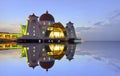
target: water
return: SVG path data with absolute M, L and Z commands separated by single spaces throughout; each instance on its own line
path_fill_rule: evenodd
M 19 46 L 13 43 L 14 47 L 9 48 L 11 46 L 10 44 L 6 44 L 7 47 L 9 47 L 5 49 L 5 48 L 0 50 L 0 76 L 69 76 L 92 76 L 120 76 L 120 42 L 85 42 L 85 43 L 74 45 L 76 44 L 43 44 L 25 44 L 19 45 Z M 43 61 L 46 62 L 52 63 L 52 66 L 46 72 L 46 69 L 41 67 L 39 61 Z M 34 67 L 34 70 L 31 66 L 30 68 L 30 59 L 32 59 L 36 63 L 37 60 L 37 62 L 38 66 Z M 30 50 L 29 51 L 29 55 L 31 55 L 27 60 L 27 57 L 24 49 Z M 44 52 L 47 51 L 44 49 L 50 50 L 55 50 L 51 52 L 55 54 L 47 53 L 51 51 Z M 59 48 L 62 51 L 57 52 Z M 50 60 L 49 58 L 47 54 L 50 54 Z M 44 61 L 44 56 L 47 59 Z M 56 59 L 55 59 L 51 57 L 56 57 Z M 0 46 L 4 45 L 5 46 L 5 44 L 3 44 Z M 41 59 L 43 56 L 43 60 Z M 57 56 L 57 57 L 55 56 L 56 54 Z M 67 57 L 66 55 L 67 52 Z M 33 57 L 31 58 L 32 55 Z M 34 50 L 35 48 L 35 52 Z M 36 61 L 34 60 L 36 59 Z M 49 49 L 48 48 L 49 46 Z M 55 49 L 52 49 L 53 48 Z M 75 49 L 77 50 L 74 50 Z M 66 50 L 68 51 L 65 51 Z M 69 51 L 70 50 L 72 51 Z M 31 53 L 33 54 L 30 54 Z M 62 57 L 59 57 L 60 56 Z

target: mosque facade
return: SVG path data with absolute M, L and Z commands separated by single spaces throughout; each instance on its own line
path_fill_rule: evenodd
M 23 36 L 17 40 L 21 41 L 29 39 L 27 40 L 31 40 L 29 41 L 36 40 L 34 41 L 38 42 L 38 39 L 40 43 L 43 39 L 44 41 L 45 42 L 51 42 L 51 40 L 60 40 L 58 41 L 62 40 L 65 41 L 63 40 L 76 39 L 76 36 L 74 26 L 72 22 L 68 22 L 66 25 L 66 27 L 63 26 L 62 23 L 58 22 L 55 22 L 55 20 L 53 16 L 46 11 L 47 12 L 43 14 L 39 17 L 34 14 L 31 15 L 30 14 L 26 23 L 26 25 L 21 25 L 22 33 Z

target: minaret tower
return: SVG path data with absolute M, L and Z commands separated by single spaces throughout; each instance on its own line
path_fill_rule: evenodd
M 76 37 L 75 30 L 72 22 L 69 22 L 65 25 L 68 25 L 66 27 L 67 35 L 67 39 L 75 39 Z
M 34 14 L 29 16 L 29 17 L 27 29 L 27 35 L 31 37 L 32 38 L 40 38 L 40 33 L 37 32 L 40 32 L 39 27 L 39 23 L 37 18 L 39 18 L 33 13 Z

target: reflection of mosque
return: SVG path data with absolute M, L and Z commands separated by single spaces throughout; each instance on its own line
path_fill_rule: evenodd
M 69 60 L 73 59 L 74 54 L 75 52 L 76 44 L 69 44 L 65 43 L 67 44 L 23 44 L 22 52 L 21 53 L 21 57 L 26 57 L 26 59 L 28 63 L 29 67 L 35 68 L 35 67 L 39 65 L 40 66 L 44 69 L 46 69 L 46 71 L 54 65 L 55 61 L 55 60 L 59 60 L 63 58 L 64 55 L 66 55 L 66 58 Z

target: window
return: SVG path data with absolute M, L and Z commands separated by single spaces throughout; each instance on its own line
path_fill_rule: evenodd
M 35 52 L 35 50 L 32 51 Z
M 32 35 L 35 36 L 35 33 Z
M 44 52 L 45 50 L 43 47 L 42 51 Z
M 29 35 L 29 32 L 27 32 L 27 35 Z
M 35 56 L 35 54 L 32 55 Z
M 33 30 L 33 33 L 35 33 L 35 30 Z
M 27 50 L 29 50 L 29 47 L 26 47 Z
M 32 48 L 35 49 L 35 46 Z
M 45 21 L 44 20 L 43 25 L 46 25 Z
M 35 26 L 32 27 L 35 28 Z
M 45 31 L 42 31 L 42 34 L 45 34 Z
M 48 25 L 51 25 L 50 21 L 49 23 L 48 21 Z

